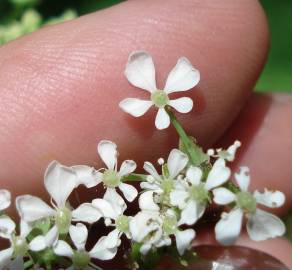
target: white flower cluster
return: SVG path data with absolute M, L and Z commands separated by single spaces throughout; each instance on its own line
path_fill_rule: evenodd
M 283 206 L 285 199 L 284 193 L 277 191 L 269 191 L 249 193 L 248 189 L 250 181 L 248 167 L 243 167 L 234 176 L 236 184 L 232 180 L 231 171 L 225 164 L 234 160 L 237 149 L 241 144 L 237 141 L 227 149 L 208 150 L 204 155 L 209 158 L 201 164 L 195 164 L 189 156 L 195 153 L 182 148 L 171 150 L 166 163 L 160 157 L 158 163 L 161 167 L 161 174 L 150 161 L 144 163 L 145 174 L 135 174 L 136 162 L 132 160 L 125 160 L 118 167 L 118 153 L 116 144 L 108 140 L 98 142 L 97 152 L 106 167 L 98 169 L 89 166 L 79 165 L 68 167 L 54 161 L 49 164 L 44 176 L 44 185 L 51 198 L 50 204 L 35 196 L 25 195 L 16 197 L 15 203 L 20 219 L 18 227 L 5 211 L 11 204 L 11 193 L 5 189 L 0 190 L 0 238 L 8 239 L 10 246 L 0 252 L 0 269 L 50 269 L 54 266 L 70 269 L 102 269 L 95 265 L 95 260 L 110 260 L 115 257 L 123 237 L 138 247 L 143 257 L 150 251 L 175 243 L 179 255 L 183 255 L 191 246 L 196 234 L 194 226 L 203 215 L 210 204 L 225 206 L 225 211 L 215 227 L 216 240 L 224 245 L 233 244 L 240 233 L 244 217 L 247 219 L 247 232 L 251 239 L 258 241 L 283 235 L 285 231 L 284 223 L 276 216 L 258 208 L 259 204 L 272 208 Z M 164 90 L 156 89 L 154 65 L 151 56 L 144 52 L 138 52 L 131 55 L 125 72 L 128 79 L 133 85 L 143 88 L 151 93 L 151 100 L 126 99 L 119 104 L 125 111 L 135 116 L 143 115 L 153 104 L 159 109 L 155 122 L 157 129 L 164 129 L 170 124 L 171 119 L 168 113 L 169 107 L 174 107 L 177 111 L 185 113 L 191 110 L 193 104 L 191 98 L 180 98 L 170 101 L 168 95 L 173 92 L 189 90 L 199 82 L 199 73 L 186 58 L 181 58 L 168 77 Z M 91 189 L 101 185 L 104 190 L 99 197 L 73 208 L 70 196 L 81 185 Z M 110 229 L 109 234 L 100 237 L 91 249 L 86 248 L 90 226 L 100 220 L 104 220 L 104 225 Z M 139 211 L 133 214 L 128 207 L 128 203 L 134 203 L 138 197 Z M 141 193 L 132 185 L 130 181 L 140 181 Z M 181 140 L 190 140 L 182 134 Z M 197 147 L 188 141 L 188 147 Z

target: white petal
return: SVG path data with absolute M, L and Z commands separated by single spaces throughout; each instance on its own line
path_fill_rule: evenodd
M 10 238 L 11 234 L 15 231 L 16 226 L 14 222 L 10 217 L 2 215 L 1 217 L 0 215 L 0 237 L 6 238 Z
M 221 187 L 213 190 L 214 198 L 215 199 L 213 199 L 215 203 L 221 205 L 225 205 L 230 203 L 236 200 L 236 195 L 234 193 L 227 189 L 223 187 Z
M 15 270 L 25 270 L 24 266 L 24 262 L 23 257 L 19 256 L 17 257 L 12 261 L 9 264 L 8 269 Z M 1 268 L 1 263 L 0 265 L 0 270 Z
M 143 100 L 135 98 L 126 98 L 119 103 L 119 107 L 125 112 L 135 117 L 139 117 L 145 114 L 150 108 L 153 104 L 153 102 L 149 100 Z
M 79 221 L 92 224 L 92 223 L 96 222 L 102 217 L 102 213 L 91 204 L 89 203 L 84 203 L 79 206 L 79 207 L 72 211 L 72 220 L 75 221 Z
M 192 241 L 195 237 L 195 231 L 192 229 L 186 229 L 188 230 L 180 231 L 179 231 L 175 234 L 176 242 L 177 249 L 180 255 L 184 255 L 183 254 L 187 248 L 189 248 Z
M 117 163 L 117 158 L 118 154 L 117 149 L 117 145 L 114 143 L 108 140 L 103 140 L 99 142 L 97 149 L 98 153 L 103 161 L 109 169 L 114 170 Z
M 159 211 L 159 207 L 154 201 L 154 197 L 153 199 L 154 193 L 153 191 L 146 191 L 141 194 L 139 198 L 139 206 L 141 210 L 155 211 Z
M 237 208 L 228 213 L 223 213 L 220 221 L 216 224 L 215 228 L 216 240 L 223 245 L 231 245 L 235 242 L 238 237 L 240 233 L 242 224 L 243 212 L 238 208 Z
M 215 187 L 219 186 L 224 183 L 229 179 L 231 172 L 231 170 L 227 167 L 225 165 L 225 160 L 223 159 L 219 159 L 214 163 L 213 167 L 209 173 L 209 174 L 206 181 L 205 187 L 208 191 L 209 190 Z
M 28 223 L 23 220 L 21 220 L 20 223 L 20 236 L 24 238 L 27 237 L 33 228 L 32 228 L 31 224 Z
M 182 113 L 187 113 L 191 111 L 193 107 L 193 100 L 191 98 L 187 97 L 182 97 L 177 99 L 171 100 L 169 101 L 169 105 L 179 112 Z
M 85 246 L 88 236 L 88 232 L 87 228 L 84 224 L 80 223 L 77 223 L 76 226 L 72 225 L 70 226 L 69 231 L 70 236 L 76 248 L 81 251 L 85 250 Z
M 153 177 L 155 178 L 153 179 L 159 180 L 161 178 L 159 174 L 158 174 L 156 169 L 155 168 L 152 163 L 148 162 L 145 162 L 143 167 L 145 171 L 151 175 Z
M 102 173 L 96 171 L 93 167 L 82 165 L 77 165 L 71 167 L 75 172 L 77 175 L 77 186 L 82 184 L 89 188 L 95 187 L 97 185 L 102 181 Z
M 119 246 L 121 241 L 120 240 L 120 236 L 121 234 L 118 229 L 114 229 L 114 230 L 110 232 L 106 237 L 105 235 L 106 240 L 106 244 L 107 248 L 110 248 L 111 249 Z
M 156 128 L 160 130 L 165 129 L 170 126 L 170 118 L 168 114 L 167 113 L 164 108 L 159 108 L 155 119 L 155 124 Z
M 59 240 L 56 244 L 53 249 L 55 254 L 59 256 L 63 256 L 71 258 L 73 255 L 74 254 L 72 249 L 70 245 L 66 242 L 62 240 Z
M 57 242 L 59 235 L 58 229 L 57 226 L 53 226 L 47 233 L 45 236 L 45 242 L 47 247 L 51 247 Z
M 168 93 L 183 91 L 189 90 L 198 84 L 198 83 L 200 79 L 200 75 L 199 71 L 195 69 L 187 58 L 183 57 L 178 60 L 178 61 L 176 65 L 171 71 L 168 76 L 164 90 Z
M 119 175 L 122 177 L 128 175 L 134 171 L 135 171 L 135 170 L 137 166 L 135 162 L 136 161 L 130 160 L 125 160 L 122 164 L 119 171 Z
M 187 171 L 186 174 L 187 179 L 192 185 L 196 186 L 200 184 L 203 173 L 201 169 L 198 167 L 191 166 Z
M 151 249 L 151 245 L 152 244 L 147 243 L 143 244 L 140 248 L 140 251 L 142 255 L 146 255 L 149 251 Z
M 112 206 L 116 214 L 119 215 L 123 214 L 123 213 L 127 207 L 127 206 L 123 198 L 117 193 L 115 189 L 111 188 L 107 188 L 107 189 L 104 195 L 103 199 L 104 199 L 111 203 Z
M 107 218 L 116 219 L 119 215 L 115 210 L 112 204 L 106 200 L 105 199 L 101 199 L 97 198 L 99 199 L 95 199 L 92 201 L 92 205 L 102 213 L 103 217 Z
M 5 265 L 6 267 L 9 263 L 12 257 L 13 253 L 13 248 L 7 248 L 9 249 L 1 250 L 0 253 L 0 269 L 5 269 Z
M 43 201 L 39 198 L 34 196 L 28 195 L 24 195 L 22 196 L 18 196 L 16 199 L 16 206 L 19 214 L 22 219 L 27 222 L 32 222 L 47 217 L 54 216 L 56 212 Z
M 239 188 L 243 191 L 247 191 L 250 183 L 249 169 L 250 168 L 242 166 L 244 167 L 240 167 L 240 169 L 239 173 L 235 173 L 235 177 L 236 181 L 239 186 Z
M 119 188 L 122 192 L 124 196 L 127 200 L 127 201 L 131 202 L 137 197 L 138 193 L 137 189 L 133 186 L 129 184 L 123 183 L 122 182 L 119 186 Z
M 40 236 L 36 236 L 29 244 L 29 248 L 31 251 L 35 251 L 35 252 L 43 250 L 46 248 L 47 248 L 45 238 L 43 235 L 38 235 Z
M 56 161 L 52 161 L 49 165 L 46 170 L 44 178 L 44 183 L 47 190 L 50 195 L 59 207 L 64 207 L 69 196 L 75 187 L 78 179 L 76 174 L 73 169 L 63 166 Z
M 8 190 L 4 189 L 0 189 L 0 211 L 7 209 L 10 206 L 11 202 L 11 194 Z
M 248 233 L 250 238 L 255 241 L 261 241 L 272 238 L 283 236 L 285 232 L 285 226 L 281 219 L 274 215 L 262 210 L 258 209 L 257 209 L 255 214 L 250 216 L 248 220 L 247 227 L 247 231 Z
M 170 153 L 167 161 L 168 171 L 169 169 L 170 178 L 174 179 L 180 172 L 184 169 L 188 162 L 188 156 L 179 150 L 177 149 L 173 149 Z
M 102 236 L 98 241 L 89 253 L 92 258 L 94 258 L 102 260 L 109 260 L 116 256 L 117 251 L 117 247 L 112 248 L 108 248 L 107 245 L 107 240 L 106 236 Z
M 179 225 L 186 224 L 188 225 L 192 225 L 199 219 L 198 206 L 196 202 L 192 200 L 190 200 L 187 204 L 185 208 L 182 210 L 181 217 L 178 223 Z
M 146 90 L 150 92 L 156 90 L 155 71 L 154 63 L 153 62 L 152 57 L 146 52 L 142 51 L 139 51 L 132 53 L 129 57 L 127 65 L 126 64 L 125 75 L 126 77 L 131 84 L 139 88 Z
M 154 183 L 153 184 L 148 182 L 141 182 L 140 185 L 141 188 L 147 190 L 151 190 L 156 191 L 161 188 L 160 187 L 158 184 Z
M 189 196 L 188 192 L 181 190 L 175 190 L 170 193 L 170 202 L 173 206 L 177 206 L 181 209 L 186 206 L 186 201 Z
M 273 191 L 265 190 L 264 193 L 261 193 L 257 191 L 254 192 L 254 196 L 257 202 L 268 207 L 273 208 L 281 207 L 285 202 L 285 196 L 282 192 L 278 191 Z
M 234 161 L 236 152 L 239 147 L 241 146 L 241 142 L 239 141 L 235 141 L 233 145 L 229 146 L 228 150 L 227 148 L 227 152 L 229 155 L 227 158 L 227 160 L 231 162 Z

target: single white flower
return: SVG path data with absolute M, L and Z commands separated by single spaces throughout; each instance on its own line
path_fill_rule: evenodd
M 177 248 L 180 255 L 184 253 L 186 249 L 190 247 L 190 243 L 191 243 L 195 236 L 195 231 L 192 229 L 181 230 L 177 221 L 177 217 L 175 213 L 172 209 L 168 209 L 165 213 L 161 213 L 159 206 L 154 202 L 154 191 L 146 191 L 140 195 L 139 200 L 139 204 L 141 211 L 135 216 L 131 219 L 130 224 L 130 231 L 134 241 L 142 244 L 141 249 L 141 253 L 146 254 L 150 249 L 154 247 L 158 247 L 167 246 L 171 244 L 171 236 L 175 236 L 176 244 Z
M 152 105 L 158 108 L 158 112 L 155 121 L 156 129 L 164 129 L 168 127 L 170 123 L 170 119 L 165 109 L 166 106 L 170 106 L 181 113 L 187 113 L 191 111 L 193 106 L 193 102 L 191 98 L 187 97 L 182 97 L 170 101 L 169 94 L 176 92 L 180 92 L 189 90 L 196 86 L 200 79 L 200 73 L 191 64 L 187 58 L 183 57 L 179 59 L 176 65 L 169 74 L 163 90 L 158 89 L 156 85 L 155 72 L 154 64 L 151 56 L 147 52 L 137 51 L 130 55 L 125 71 L 125 75 L 130 83 L 135 86 L 149 92 L 150 94 L 150 100 L 142 100 L 135 98 L 127 98 L 120 102 L 121 109 L 135 117 L 139 117 L 145 114 Z
M 55 225 L 58 229 L 59 233 L 67 233 L 71 224 L 71 221 L 80 221 L 89 223 L 93 223 L 99 220 L 102 216 L 100 212 L 89 203 L 82 204 L 74 210 L 71 209 L 69 205 L 68 198 L 76 186 L 77 178 L 76 173 L 71 169 L 62 165 L 55 161 L 53 161 L 48 167 L 45 173 L 44 181 L 45 187 L 53 200 L 52 203 L 53 208 L 47 204 L 41 199 L 35 196 L 28 195 L 18 196 L 16 199 L 16 206 L 21 219 L 27 222 L 32 222 L 50 217 L 54 220 Z
M 136 168 L 136 163 L 132 160 L 126 160 L 122 163 L 119 172 L 117 166 L 117 159 L 118 153 L 116 144 L 107 140 L 103 140 L 99 142 L 97 149 L 98 153 L 103 161 L 107 167 L 103 173 L 99 172 L 99 179 L 109 191 L 110 189 L 112 194 L 116 193 L 116 188 L 120 189 L 126 199 L 131 202 L 138 196 L 138 192 L 134 186 L 122 182 L 122 178 L 132 173 Z
M 180 219 L 178 223 L 179 225 L 183 224 L 192 225 L 202 216 L 205 211 L 206 206 L 210 199 L 209 192 L 212 189 L 221 185 L 226 182 L 229 178 L 231 173 L 230 169 L 226 165 L 224 159 L 218 159 L 214 164 L 210 172 L 209 173 L 205 182 L 202 182 L 203 171 L 200 168 L 191 166 L 187 171 L 185 180 L 177 180 L 174 190 L 170 194 L 170 201 L 173 206 L 178 206 L 182 210 Z
M 129 224 L 131 217 L 123 214 L 127 207 L 126 204 L 120 195 L 119 195 L 111 189 L 108 189 L 105 194 L 103 199 L 96 198 L 92 202 L 93 206 L 97 208 L 102 214 L 105 219 L 106 226 L 110 226 L 115 228 L 111 236 L 115 236 L 118 238 L 114 240 L 117 244 L 117 248 L 121 243 L 120 239 L 123 234 L 125 234 L 129 240 L 130 239 Z
M 4 189 L 0 189 L 0 212 L 6 209 L 10 206 L 11 202 L 11 194 L 8 190 Z
M 215 229 L 216 237 L 217 241 L 224 245 L 228 245 L 233 244 L 239 235 L 241 230 L 243 217 L 246 216 L 248 221 L 246 226 L 249 237 L 255 241 L 260 241 L 275 237 L 282 236 L 285 232 L 285 224 L 276 216 L 267 212 L 257 208 L 257 204 L 261 204 L 267 207 L 273 208 L 282 206 L 284 204 L 285 198 L 284 194 L 279 191 L 271 191 L 265 190 L 264 194 L 257 191 L 253 193 L 248 192 L 248 187 L 250 182 L 250 178 L 248 174 L 249 170 L 247 167 L 242 167 L 239 173 L 235 174 L 235 178 L 240 190 L 238 193 L 234 193 L 223 187 L 217 188 L 213 190 L 214 198 L 214 202 L 220 205 L 226 205 L 231 203 L 235 203 L 235 207 L 228 213 L 223 213 L 220 221 L 216 224 Z
M 76 249 L 75 251 L 66 241 L 59 240 L 53 249 L 56 255 L 68 257 L 72 259 L 72 266 L 68 268 L 72 270 L 79 269 L 91 270 L 96 268 L 91 267 L 90 264 L 91 259 L 108 260 L 112 259 L 117 253 L 116 242 L 111 241 L 112 237 L 111 232 L 109 235 L 101 237 L 95 245 L 90 251 L 86 251 L 85 247 L 87 240 L 88 236 L 88 232 L 87 228 L 84 224 L 78 223 L 75 226 L 71 224 L 69 231 L 70 237 Z
M 216 154 L 214 149 L 209 149 L 207 152 L 208 155 L 210 156 L 224 159 L 230 162 L 234 161 L 236 153 L 238 149 L 241 145 L 241 142 L 237 140 L 234 143 L 225 150 L 221 148 L 217 149 L 216 150 Z
M 188 156 L 179 150 L 174 148 L 170 153 L 166 164 L 163 165 L 162 170 L 162 175 L 159 175 L 152 163 L 148 162 L 145 162 L 143 167 L 146 172 L 150 174 L 147 178 L 147 181 L 141 183 L 140 185 L 142 189 L 151 190 L 157 194 L 161 194 L 161 200 L 163 200 L 167 203 L 170 193 L 174 187 L 176 181 L 176 177 L 184 170 L 188 162 Z
M 20 233 L 18 236 L 15 231 L 16 226 L 14 222 L 10 218 L 6 217 L 6 220 L 1 219 L 1 227 L 0 229 L 2 232 L 0 236 L 9 240 L 11 245 L 10 247 L 4 250 L 0 251 L 0 269 L 6 268 L 9 264 L 10 267 L 21 265 L 20 262 L 23 262 L 23 257 L 27 256 L 29 250 L 34 251 L 40 251 L 47 247 L 45 246 L 39 246 L 37 241 L 35 241 L 36 238 L 29 242 L 26 239 L 30 232 L 31 232 L 32 228 L 29 224 L 21 220 L 20 225 Z M 50 239 L 56 239 L 57 233 L 55 232 Z M 8 268 L 11 269 L 22 269 L 20 268 Z M 47 234 L 46 237 L 49 241 L 49 237 Z

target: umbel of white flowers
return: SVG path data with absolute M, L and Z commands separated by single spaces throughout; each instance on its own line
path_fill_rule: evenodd
M 185 251 L 191 248 L 193 240 L 196 236 L 193 226 L 203 215 L 208 205 L 212 203 L 226 207 L 215 228 L 216 239 L 223 245 L 234 244 L 242 228 L 243 218 L 247 219 L 246 229 L 252 240 L 259 241 L 283 235 L 286 227 L 279 218 L 259 208 L 260 204 L 272 208 L 283 206 L 285 198 L 281 191 L 248 192 L 250 179 L 248 167 L 242 167 L 235 175 L 235 184 L 232 180 L 232 175 L 227 163 L 232 162 L 241 143 L 237 141 L 226 149 L 209 149 L 205 155 L 210 167 L 208 171 L 199 165 L 193 164 L 190 153 L 181 149 L 172 149 L 165 164 L 163 158 L 159 158 L 158 163 L 162 168 L 158 170 L 151 162 L 146 161 L 143 166 L 145 174 L 135 174 L 136 162 L 132 160 L 124 160 L 119 167 L 117 144 L 108 140 L 103 140 L 98 143 L 97 152 L 106 167 L 97 169 L 86 165 L 65 166 L 56 161 L 50 163 L 44 175 L 44 185 L 51 198 L 50 204 L 35 196 L 25 195 L 16 197 L 15 204 L 20 217 L 19 226 L 4 212 L 11 206 L 11 195 L 8 190 L 0 189 L 0 237 L 8 240 L 10 246 L 0 252 L 0 269 L 24 269 L 24 263 L 31 263 L 36 270 L 46 266 L 42 257 L 45 251 L 49 258 L 64 258 L 71 263 L 68 269 L 101 269 L 93 263 L 95 259 L 110 260 L 115 257 L 123 239 L 128 239 L 132 245 L 138 244 L 142 257 L 152 250 L 175 243 L 179 254 L 183 255 Z M 189 112 L 194 104 L 191 99 L 186 97 L 170 100 L 168 95 L 174 92 L 187 91 L 194 87 L 199 81 L 199 73 L 186 58 L 180 58 L 168 77 L 163 91 L 156 87 L 154 65 L 151 57 L 148 53 L 139 51 L 131 54 L 124 74 L 132 84 L 150 92 L 150 101 L 130 98 L 124 100 L 119 104 L 123 110 L 137 117 L 142 115 L 153 105 L 158 108 L 155 124 L 158 129 L 163 129 L 169 126 L 171 120 L 168 113 L 169 106 L 182 113 Z M 70 204 L 70 196 L 81 184 L 90 189 L 100 185 L 105 191 L 97 194 L 94 199 L 74 207 Z M 90 225 L 102 220 L 110 232 L 95 241 L 95 245 L 90 249 L 86 248 Z M 131 214 L 127 213 L 129 203 L 134 203 L 138 196 L 139 211 Z M 133 179 L 140 181 L 141 193 L 130 183 Z M 46 262 L 51 267 L 52 260 Z M 61 260 L 54 265 L 59 267 Z M 40 230 L 40 224 L 45 224 Z

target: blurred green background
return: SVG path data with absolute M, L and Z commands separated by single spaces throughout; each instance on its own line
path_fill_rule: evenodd
M 34 31 L 43 25 L 56 23 L 72 19 L 78 16 L 104 8 L 122 1 L 123 0 L 0 0 L 0 45 L 5 43 L 27 33 Z M 271 91 L 292 92 L 292 0 L 260 0 L 266 12 L 270 26 L 271 36 L 271 48 L 267 64 L 256 86 L 256 91 Z M 292 242 L 292 213 L 285 218 L 288 230 L 288 236 Z

